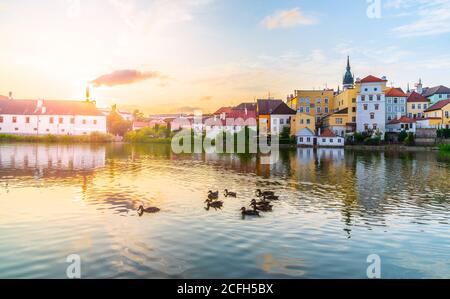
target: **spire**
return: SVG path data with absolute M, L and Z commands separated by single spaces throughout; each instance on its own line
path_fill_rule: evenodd
M 408 81 L 407 87 L 407 91 L 409 94 L 410 90 L 410 85 Z
M 90 91 L 89 84 L 86 88 L 86 102 L 89 102 L 90 100 Z
M 351 71 L 350 61 L 350 57 L 348 55 L 347 60 L 347 65 L 346 70 L 343 81 L 343 86 L 344 90 L 350 88 L 352 88 L 354 84 L 354 76 Z

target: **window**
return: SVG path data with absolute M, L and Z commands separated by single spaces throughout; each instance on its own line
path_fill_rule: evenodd
M 63 118 L 59 118 L 59 124 L 63 124 Z
M 373 119 L 371 120 L 375 119 L 375 113 L 370 113 L 370 119 Z
M 363 89 L 367 92 L 368 90 L 368 88 Z
M 381 101 L 381 95 L 377 95 L 377 101 Z
M 71 124 L 75 124 L 75 118 L 71 118 L 70 121 Z
M 356 98 L 352 98 L 352 103 L 356 103 Z
M 324 139 L 323 137 L 322 142 L 325 143 L 326 141 L 325 137 Z
M 418 109 L 421 109 L 422 106 L 420 105 L 422 104 L 418 104 Z
M 412 109 L 416 109 L 416 108 L 415 104 L 412 104 Z
M 20 129 L 18 128 L 16 126 L 15 131 L 18 131 Z
M 373 95 L 369 95 L 369 101 L 373 101 Z
M 325 113 L 328 113 L 329 112 L 329 108 L 327 107 L 325 107 L 324 111 L 325 109 Z
M 3 116 L 0 116 L 0 123 L 3 123 L 4 121 L 4 120 Z
M 427 104 L 425 104 L 423 105 L 424 109 L 427 109 Z
M 328 104 L 329 103 L 329 99 L 327 98 L 324 99 L 325 104 Z
M 375 104 L 375 110 L 379 110 L 379 104 Z
M 378 91 L 378 88 L 376 87 L 375 86 L 374 91 Z
M 356 107 L 352 107 L 352 112 L 355 113 L 356 113 Z
M 86 119 L 83 119 L 82 124 L 85 125 L 86 123 Z
M 310 108 L 308 107 L 306 107 L 306 113 L 310 113 Z
M 342 124 L 343 123 L 343 119 L 341 118 L 336 118 L 336 124 Z
M 361 97 L 361 101 L 365 101 L 365 96 L 363 94 Z
M 356 117 L 352 117 L 352 122 L 355 123 L 356 121 Z
M 321 113 L 321 107 L 317 107 L 316 109 L 317 113 Z
M 405 113 L 403 112 L 405 112 L 405 107 L 403 105 L 401 108 L 401 112 Z
M 49 120 L 50 124 L 53 124 L 54 122 L 54 118 L 52 117 L 51 116 Z
M 303 142 L 304 139 L 302 138 L 304 137 L 300 137 L 299 140 L 299 142 Z
M 310 98 L 308 96 L 306 99 L 306 103 L 309 104 L 310 102 Z
M 398 103 L 398 99 L 396 98 L 394 98 L 394 104 L 397 104 Z
M 284 119 L 280 119 L 280 125 L 284 125 Z
M 29 124 L 30 122 L 30 117 L 26 117 L 26 123 Z
M 392 107 L 390 106 L 388 106 L 387 109 L 388 112 L 392 112 Z
M 445 111 L 445 117 L 448 118 L 449 118 L 449 111 Z
M 317 104 L 320 104 L 321 102 L 321 98 L 317 98 L 316 101 Z
M 388 98 L 387 101 L 388 104 L 392 104 L 392 99 L 390 98 Z
M 303 113 L 304 111 L 304 107 L 300 107 L 300 113 Z
M 342 143 L 342 141 L 339 137 L 338 139 L 338 143 Z
M 15 116 L 12 117 L 12 122 L 15 123 L 17 123 L 17 117 Z
M 304 103 L 304 98 L 300 98 L 300 103 Z
M 309 143 L 311 139 L 310 138 L 309 136 L 307 139 L 308 144 Z
M 377 124 L 373 124 L 373 130 L 377 130 Z
M 300 121 L 300 124 L 304 124 L 304 120 L 302 118 Z
M 364 110 L 368 110 L 368 105 L 366 104 L 363 105 Z
M 393 120 L 392 119 L 391 115 L 390 117 L 389 115 L 387 119 L 389 120 L 387 121 L 389 121 Z
M 308 125 L 311 124 L 311 120 L 309 119 L 307 119 L 306 122 Z
M 333 143 L 334 141 L 334 139 L 330 139 L 330 143 Z

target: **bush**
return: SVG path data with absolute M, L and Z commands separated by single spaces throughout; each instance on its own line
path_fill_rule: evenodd
M 364 144 L 367 145 L 372 145 L 370 146 L 376 145 L 380 145 L 381 141 L 381 138 L 377 136 L 378 137 L 368 137 L 364 140 Z
M 398 141 L 400 142 L 404 142 L 407 137 L 408 137 L 408 133 L 404 130 L 400 132 L 398 137 Z
M 445 152 L 446 152 L 450 153 L 450 144 L 443 144 L 439 145 L 439 147 L 440 151 Z
M 437 137 L 446 139 L 450 139 L 450 129 L 438 129 L 437 132 Z
M 415 145 L 415 137 L 413 133 L 408 133 L 408 135 L 404 141 L 404 144 L 407 146 L 411 146 Z
M 355 133 L 354 136 L 354 141 L 357 143 L 363 143 L 367 137 L 365 134 L 359 133 Z
M 114 141 L 114 136 L 98 132 L 94 132 L 89 135 L 84 135 L 80 136 L 72 135 L 51 135 L 51 134 L 43 136 L 33 135 L 18 135 L 4 134 L 0 134 L 0 142 L 27 142 L 58 143 L 105 143 Z

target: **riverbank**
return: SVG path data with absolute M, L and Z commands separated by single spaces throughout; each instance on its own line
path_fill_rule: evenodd
M 367 145 L 347 145 L 346 144 L 345 149 L 351 150 L 372 151 L 386 151 L 403 152 L 408 151 L 412 152 L 416 151 L 437 151 L 440 149 L 436 146 L 416 146 L 394 145 L 379 145 L 375 146 Z
M 76 136 L 74 135 L 43 135 L 22 135 L 4 134 L 0 134 L 0 143 L 13 142 L 36 143 L 110 143 L 115 141 L 114 135 L 94 132 L 89 135 Z

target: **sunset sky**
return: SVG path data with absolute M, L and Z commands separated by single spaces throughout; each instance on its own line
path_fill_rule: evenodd
M 347 55 L 351 56 L 352 67 L 356 77 L 369 75 L 386 76 L 391 83 L 405 89 L 408 82 L 412 85 L 421 77 L 425 86 L 450 85 L 450 0 L 381 0 L 381 18 L 370 18 L 366 12 L 369 5 L 365 0 L 141 0 L 0 0 L 0 96 L 12 91 L 15 98 L 84 99 L 85 85 L 90 81 L 92 98 L 104 106 L 116 103 L 129 109 L 137 107 L 148 113 L 171 113 L 201 108 L 210 113 L 218 108 L 271 95 L 283 99 L 295 89 L 336 88 L 342 81 Z

